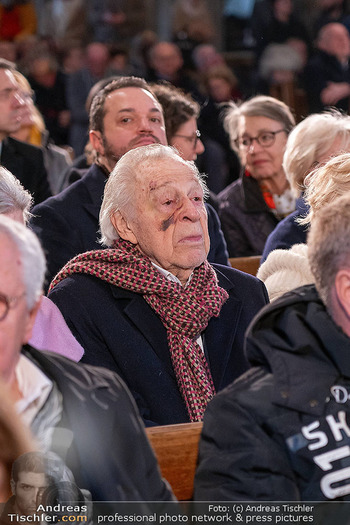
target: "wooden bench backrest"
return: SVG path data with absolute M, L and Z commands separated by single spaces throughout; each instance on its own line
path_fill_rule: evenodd
M 198 453 L 198 446 L 202 424 L 200 421 L 199 423 L 189 423 L 151 427 L 146 428 L 146 432 L 151 443 L 159 463 L 162 475 L 167 480 L 171 486 L 175 495 L 179 501 L 184 501 L 191 500 L 193 496 L 193 485 Z
M 256 256 L 239 257 L 231 258 L 230 257 L 229 261 L 232 267 L 255 276 L 258 270 L 260 263 L 261 255 Z

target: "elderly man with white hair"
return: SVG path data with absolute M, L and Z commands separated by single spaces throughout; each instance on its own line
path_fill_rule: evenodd
M 166 424 L 201 420 L 207 404 L 215 393 L 241 374 L 247 366 L 243 352 L 244 331 L 252 318 L 266 302 L 266 289 L 256 278 L 227 267 L 206 262 L 209 243 L 204 197 L 207 189 L 194 163 L 183 160 L 172 147 L 153 144 L 131 150 L 119 160 L 107 182 L 100 215 L 102 241 L 109 249 L 89 252 L 77 256 L 66 265 L 52 283 L 50 297 L 59 307 L 73 333 L 85 349 L 84 361 L 116 370 L 126 382 L 134 396 L 146 424 Z
M 67 467 L 71 469 L 79 487 L 90 491 L 93 499 L 102 501 L 137 500 L 147 501 L 172 499 L 172 495 L 167 486 L 161 479 L 156 461 L 144 432 L 143 424 L 136 412 L 133 400 L 116 374 L 106 370 L 76 363 L 59 355 L 41 352 L 26 344 L 29 340 L 42 294 L 45 269 L 45 258 L 36 235 L 22 224 L 4 216 L 0 217 L 0 377 L 7 385 L 12 394 L 17 412 L 36 437 L 40 450 L 55 452 L 66 461 Z

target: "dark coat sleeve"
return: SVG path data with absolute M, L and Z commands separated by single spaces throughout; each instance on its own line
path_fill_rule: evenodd
M 199 462 L 196 474 L 194 499 L 201 501 L 290 501 L 301 500 L 297 484 L 285 451 L 277 440 L 272 438 L 264 429 L 259 417 L 259 406 L 250 405 L 244 399 L 247 394 L 246 388 L 239 394 L 240 388 L 235 383 L 215 396 L 208 406 L 204 418 L 204 423 L 199 448 Z M 259 397 L 266 402 L 265 391 L 261 391 Z M 241 383 L 245 381 L 241 378 L 237 381 Z

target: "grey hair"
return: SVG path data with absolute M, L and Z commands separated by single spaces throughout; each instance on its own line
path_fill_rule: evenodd
M 33 199 L 30 193 L 26 190 L 24 188 L 20 182 L 12 173 L 2 166 L 0 166 L 0 214 L 7 214 L 18 210 L 23 212 L 24 221 L 27 223 L 31 216 L 30 210 L 33 204 Z
M 172 161 L 191 169 L 202 187 L 205 199 L 208 195 L 208 190 L 204 179 L 193 162 L 183 160 L 180 156 L 175 148 L 158 144 L 146 145 L 131 150 L 124 154 L 118 162 L 111 173 L 105 186 L 104 195 L 99 217 L 100 223 L 101 238 L 100 243 L 108 246 L 112 246 L 119 236 L 111 222 L 111 217 L 118 211 L 131 216 L 135 210 L 133 208 L 134 199 L 137 188 L 136 184 L 137 178 L 142 177 L 143 170 L 157 171 L 157 165 L 166 161 Z
M 30 310 L 34 307 L 36 303 L 42 294 L 46 268 L 45 256 L 37 236 L 26 226 L 3 215 L 0 215 L 0 232 L 13 242 L 19 252 L 22 266 L 23 283 L 26 290 L 26 297 L 27 305 Z
M 301 192 L 305 190 L 305 178 L 315 165 L 320 156 L 325 155 L 337 138 L 341 139 L 341 146 L 345 152 L 350 149 L 350 117 L 342 113 L 339 110 L 333 109 L 322 113 L 309 115 L 292 130 L 288 138 L 283 160 L 283 166 L 288 180 L 295 195 L 299 196 Z
M 239 129 L 239 120 L 241 116 L 265 117 L 281 123 L 284 127 L 287 134 L 291 131 L 295 124 L 295 119 L 289 107 L 284 103 L 273 97 L 262 95 L 261 94 L 239 104 L 231 103 L 229 106 L 225 116 L 224 123 L 225 128 L 229 135 L 232 149 L 239 153 L 239 149 L 237 144 Z

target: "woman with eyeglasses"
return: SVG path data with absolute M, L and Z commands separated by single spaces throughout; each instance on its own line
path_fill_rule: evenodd
M 257 96 L 238 105 L 232 104 L 226 115 L 225 125 L 230 137 L 231 146 L 239 155 L 242 167 L 241 177 L 226 188 L 219 195 L 219 214 L 230 257 L 236 257 L 256 255 L 262 254 L 267 237 L 273 230 L 279 221 L 295 209 L 295 199 L 289 185 L 282 165 L 283 157 L 288 135 L 295 124 L 294 118 L 288 106 L 275 98 L 267 96 Z

